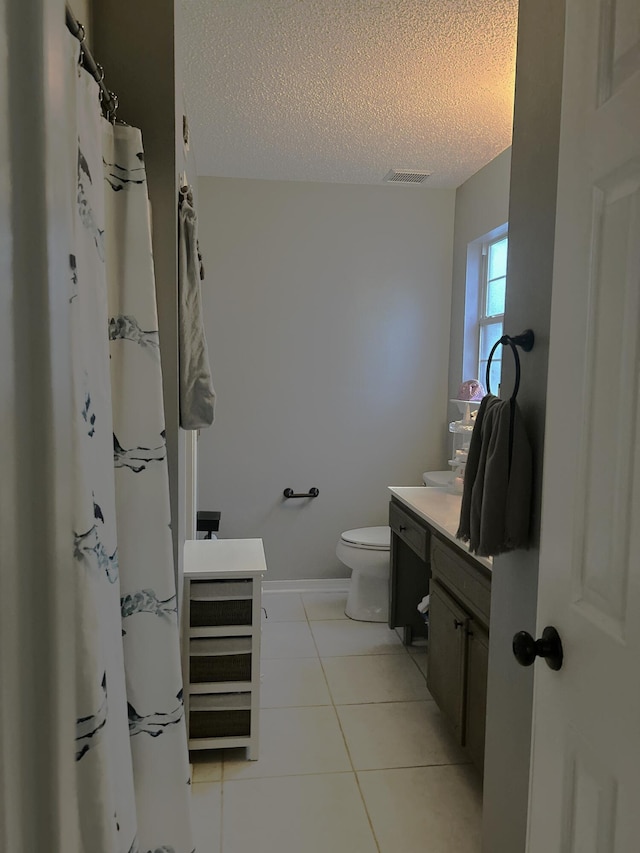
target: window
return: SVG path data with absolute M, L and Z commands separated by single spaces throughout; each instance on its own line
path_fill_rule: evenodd
M 484 243 L 482 253 L 480 299 L 478 323 L 479 327 L 479 344 L 478 365 L 480 382 L 485 383 L 486 369 L 491 348 L 503 334 L 506 287 L 508 237 L 504 236 L 493 241 Z M 501 376 L 502 347 L 498 347 L 491 362 L 490 384 L 493 393 L 497 394 Z
M 486 368 L 490 350 L 503 333 L 506 287 L 508 237 L 506 223 L 470 243 L 467 248 L 466 289 L 464 316 L 464 335 L 462 380 L 477 379 L 486 386 Z M 498 347 L 492 360 L 490 384 L 493 394 L 498 393 L 501 376 L 502 347 Z

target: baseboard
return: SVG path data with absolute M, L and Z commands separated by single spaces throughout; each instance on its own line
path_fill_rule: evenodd
M 263 593 L 276 592 L 286 592 L 309 593 L 315 592 L 326 593 L 342 593 L 349 592 L 350 578 L 323 578 L 321 579 L 301 579 L 279 580 L 267 580 L 263 581 L 262 586 Z

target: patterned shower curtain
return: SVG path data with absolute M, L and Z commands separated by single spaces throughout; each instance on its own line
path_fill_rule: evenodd
M 76 567 L 77 699 L 76 748 L 78 824 L 82 853 L 193 853 L 189 812 L 190 784 L 182 694 L 176 595 L 173 567 L 161 373 L 148 197 L 141 133 L 132 127 L 113 126 L 100 117 L 97 83 L 78 66 L 78 43 L 70 38 L 68 69 L 70 145 L 74 176 L 70 262 L 70 307 L 73 344 L 74 419 L 74 558 Z

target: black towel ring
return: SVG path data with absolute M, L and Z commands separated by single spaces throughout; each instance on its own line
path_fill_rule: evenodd
M 532 350 L 535 338 L 534 333 L 531 329 L 528 329 L 520 335 L 515 336 L 503 335 L 493 346 L 490 352 L 486 369 L 486 380 L 487 392 L 491 395 L 490 380 L 490 369 L 493 356 L 496 350 L 499 345 L 509 345 L 514 356 L 516 374 L 514 388 L 510 398 L 512 401 L 516 399 L 519 389 L 521 372 L 519 355 L 517 348 L 520 347 L 523 351 L 528 352 Z

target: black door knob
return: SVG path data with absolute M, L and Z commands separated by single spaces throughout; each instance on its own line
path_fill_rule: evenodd
M 518 632 L 513 639 L 513 652 L 516 659 L 522 666 L 531 666 L 537 656 L 542 657 L 550 668 L 557 671 L 562 667 L 563 659 L 563 651 L 561 641 L 556 628 L 549 626 L 544 629 L 541 639 L 536 640 L 526 631 Z

